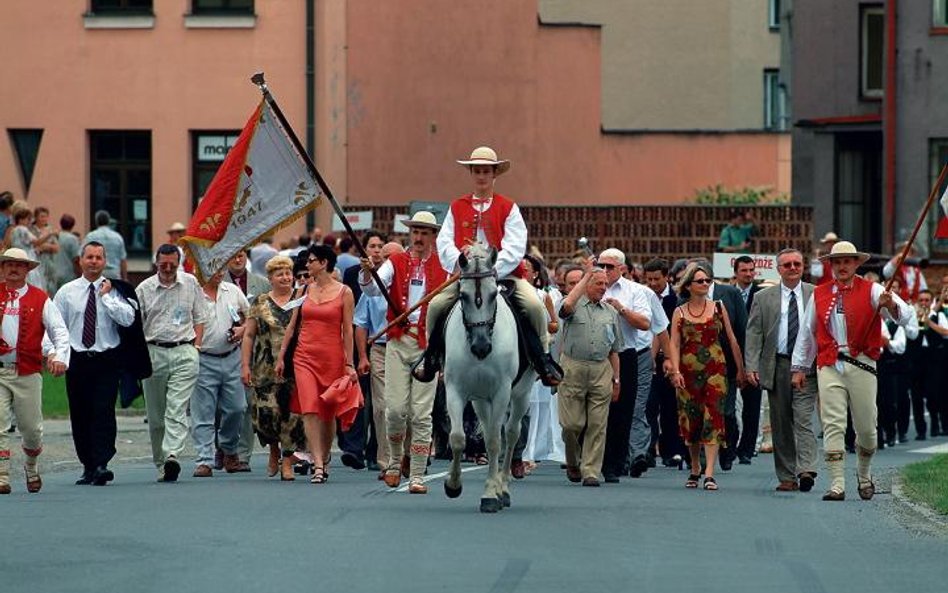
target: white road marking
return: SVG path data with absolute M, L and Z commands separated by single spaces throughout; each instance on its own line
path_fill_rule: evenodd
M 919 449 L 914 449 L 909 451 L 910 453 L 925 454 L 948 453 L 948 443 L 944 443 Z
M 425 483 L 438 479 L 446 477 L 449 473 L 448 471 L 444 471 L 435 474 L 427 475 L 421 479 Z M 463 468 L 459 471 L 463 473 L 487 469 L 488 465 L 481 465 L 483 466 L 478 466 Z M 407 492 L 410 484 L 405 484 L 393 491 L 388 492 Z

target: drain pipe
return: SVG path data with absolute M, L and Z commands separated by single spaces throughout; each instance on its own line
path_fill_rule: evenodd
M 306 0 L 306 31 L 305 35 L 306 53 L 305 85 L 306 89 L 306 146 L 309 156 L 314 163 L 316 162 L 315 113 L 315 34 L 315 0 Z M 309 210 L 306 215 L 306 227 L 307 233 L 311 233 L 315 226 L 315 210 Z
M 887 0 L 885 15 L 886 20 L 885 51 L 885 78 L 883 126 L 884 130 L 884 172 L 885 184 L 884 188 L 885 210 L 887 221 L 883 229 L 883 239 L 885 247 L 893 247 L 896 235 L 896 172 L 897 96 L 897 78 L 896 74 L 897 62 L 897 0 Z

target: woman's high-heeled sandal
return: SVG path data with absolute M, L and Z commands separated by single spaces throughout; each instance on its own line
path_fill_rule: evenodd
M 712 477 L 708 476 L 704 478 L 703 486 L 703 490 L 714 491 L 718 490 L 718 486 L 715 479 Z
M 328 474 L 325 472 L 323 467 L 315 467 L 313 475 L 311 479 L 311 484 L 321 484 L 325 483 L 328 479 Z
M 685 487 L 690 489 L 694 489 L 698 488 L 700 477 L 700 475 L 690 474 L 686 482 Z

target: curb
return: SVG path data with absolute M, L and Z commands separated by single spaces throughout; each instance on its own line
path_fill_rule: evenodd
M 908 510 L 914 513 L 924 520 L 921 524 L 916 526 L 921 530 L 930 533 L 940 535 L 945 535 L 948 531 L 948 516 L 942 515 L 930 507 L 912 500 L 905 493 L 903 487 L 901 470 L 892 479 L 891 489 L 893 500 L 900 504 Z

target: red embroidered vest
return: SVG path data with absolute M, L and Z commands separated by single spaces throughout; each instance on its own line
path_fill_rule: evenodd
M 901 289 L 899 295 L 904 301 L 913 303 L 917 300 L 921 287 L 921 269 L 916 266 L 911 266 L 903 265 L 898 270 L 895 276 L 899 281 Z M 912 267 L 914 271 L 914 281 L 910 287 L 904 270 L 908 267 Z
M 469 194 L 455 200 L 450 206 L 454 222 L 455 244 L 459 249 L 477 240 L 478 215 L 480 218 L 480 226 L 483 230 L 488 244 L 499 251 L 501 248 L 506 221 L 515 204 L 512 200 L 498 194 L 494 194 L 489 208 L 479 215 L 473 204 L 473 195 Z M 525 267 L 521 261 L 511 275 L 520 278 L 528 278 Z
M 872 283 L 856 275 L 851 289 L 845 292 L 844 305 L 847 337 L 850 356 L 855 357 L 862 353 L 877 361 L 882 351 L 881 325 L 875 316 L 871 297 Z M 818 368 L 834 365 L 837 359 L 839 345 L 829 331 L 830 316 L 834 313 L 837 298 L 840 293 L 833 293 L 834 284 L 826 284 L 815 287 L 814 291 L 817 343 L 818 348 L 817 361 Z
M 19 327 L 16 350 L 17 366 L 17 375 L 24 376 L 40 372 L 42 365 L 42 341 L 45 331 L 43 320 L 43 311 L 48 295 L 42 290 L 28 284 L 27 292 L 19 299 Z M 5 284 L 2 288 L 5 296 L 7 290 Z M 7 305 L 5 297 L 3 307 Z
M 409 308 L 409 300 L 410 278 L 412 270 L 411 261 L 411 255 L 407 252 L 393 254 L 389 259 L 394 269 L 393 279 L 390 288 L 390 296 L 395 303 L 400 306 L 400 311 L 394 312 L 390 306 L 387 312 L 387 321 L 392 322 L 396 316 Z M 425 294 L 429 293 L 446 281 L 447 275 L 436 253 L 432 253 L 424 263 L 425 283 Z M 419 320 L 417 325 L 418 333 L 417 338 L 420 348 L 426 348 L 426 320 L 428 303 L 421 306 Z M 398 339 L 402 337 L 410 326 L 398 325 L 388 331 L 389 339 Z

